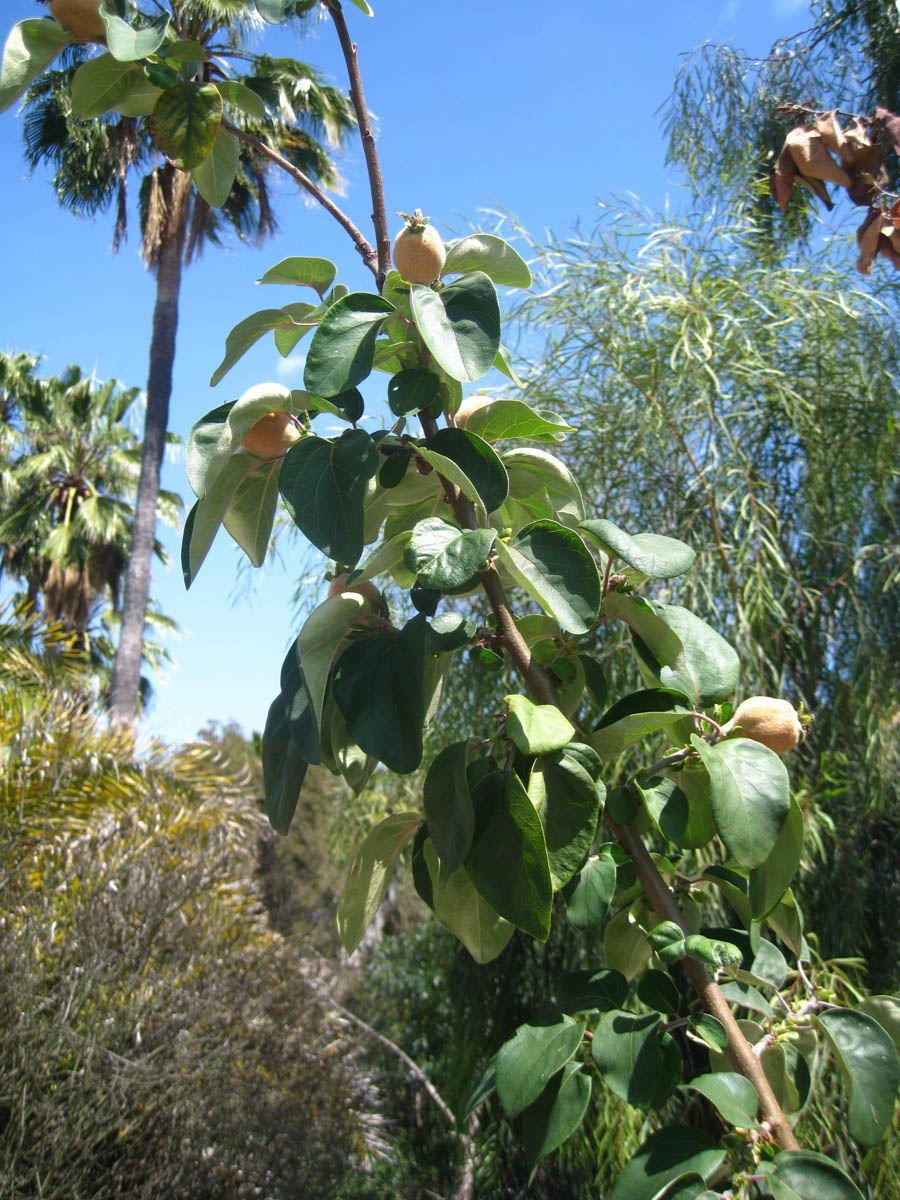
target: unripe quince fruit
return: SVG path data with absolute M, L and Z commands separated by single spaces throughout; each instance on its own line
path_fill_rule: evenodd
M 99 14 L 100 0 L 50 0 L 50 11 L 54 19 L 77 38 L 84 39 L 104 38 L 107 30 Z
M 779 755 L 796 747 L 802 737 L 803 729 L 799 715 L 790 702 L 782 699 L 759 696 L 754 696 L 743 701 L 723 729 L 725 736 L 732 733 L 760 742 Z
M 352 583 L 347 587 L 346 582 L 350 572 L 343 572 L 334 578 L 329 584 L 328 595 L 329 599 L 347 592 L 353 592 L 359 594 L 372 607 L 380 607 L 382 595 L 378 588 L 368 580 L 359 580 Z
M 436 230 L 428 224 L 429 218 L 423 216 L 418 208 L 412 216 L 403 213 L 405 225 L 394 241 L 393 253 L 394 265 L 403 278 L 412 283 L 429 284 L 438 278 L 444 266 L 446 253 L 442 239 Z
M 284 453 L 298 440 L 300 434 L 289 413 L 282 411 L 273 411 L 266 414 L 257 421 L 242 439 L 241 445 L 253 455 L 263 458 L 272 458 Z
M 477 394 L 468 397 L 462 402 L 455 415 L 455 422 L 458 428 L 464 428 L 472 414 L 487 405 L 493 402 L 493 397 L 483 394 Z

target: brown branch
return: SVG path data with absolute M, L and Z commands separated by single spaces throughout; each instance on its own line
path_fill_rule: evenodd
M 368 172 L 373 209 L 371 214 L 376 236 L 377 260 L 376 278 L 379 292 L 383 289 L 384 282 L 391 265 L 391 253 L 382 178 L 377 153 L 374 134 L 364 94 L 358 65 L 356 45 L 351 41 L 343 13 L 340 9 L 325 1 L 335 25 L 348 71 L 351 98 L 356 114 Z
M 352 239 L 365 264 L 377 278 L 378 272 L 378 258 L 375 250 L 349 217 L 338 207 L 330 197 L 301 170 L 263 140 L 223 119 L 222 127 L 281 168 L 302 188 L 312 195 L 321 206 L 336 220 Z

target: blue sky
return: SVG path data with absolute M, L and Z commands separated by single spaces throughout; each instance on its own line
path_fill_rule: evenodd
M 774 39 L 807 25 L 805 0 L 675 0 L 666 6 L 571 0 L 564 5 L 528 0 L 373 0 L 374 20 L 345 5 L 359 57 L 369 108 L 375 113 L 388 212 L 424 210 L 447 238 L 478 222 L 480 208 L 509 209 L 536 236 L 592 221 L 596 200 L 632 193 L 654 211 L 682 203 L 681 182 L 666 169 L 658 108 L 668 95 L 681 56 L 705 40 L 733 43 L 753 54 L 765 54 Z M 43 372 L 58 372 L 69 362 L 144 387 L 155 281 L 142 268 L 135 236 L 116 257 L 111 253 L 111 220 L 81 221 L 58 209 L 47 175 L 28 175 L 21 153 L 21 121 L 14 110 L 0 117 L 5 280 L 0 299 L 0 346 L 43 354 Z M 143 729 L 171 740 L 188 739 L 209 720 L 237 720 L 248 731 L 262 727 L 290 635 L 295 567 L 264 569 L 249 596 L 234 597 L 238 552 L 222 530 L 192 589 L 185 594 L 179 563 L 180 533 L 162 531 L 173 565 L 154 570 L 154 596 L 182 630 L 169 646 L 177 665 L 156 681 L 157 699 Z M 224 252 L 211 249 L 184 274 L 170 426 L 184 438 L 197 416 L 266 379 L 301 387 L 302 358 L 282 360 L 269 337 L 256 345 L 214 390 L 207 385 L 231 327 L 251 312 L 296 298 L 288 289 L 253 285 L 268 267 L 290 254 L 330 257 L 351 290 L 370 290 L 373 283 L 345 234 L 286 181 L 275 189 L 281 234 L 260 249 L 234 243 Z M 302 42 L 273 27 L 263 31 L 258 47 L 310 61 L 343 85 L 342 63 L 333 30 L 326 23 Z M 354 143 L 343 158 L 344 195 L 339 202 L 368 234 L 370 205 L 361 148 Z M 165 466 L 163 484 L 192 501 L 181 463 L 174 459 Z M 36 14 L 34 0 L 12 0 L 3 6 L 8 22 Z M 311 603 L 320 580 L 306 584 Z

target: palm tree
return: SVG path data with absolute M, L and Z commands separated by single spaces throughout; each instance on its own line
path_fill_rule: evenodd
M 156 277 L 156 297 L 150 346 L 145 425 L 133 531 L 124 588 L 121 632 L 112 683 L 111 719 L 118 723 L 133 721 L 137 702 L 161 466 L 168 421 L 182 270 L 209 243 L 218 246 L 229 225 L 241 240 L 260 242 L 277 230 L 266 181 L 273 164 L 253 146 L 241 141 L 238 174 L 223 208 L 214 211 L 192 186 L 191 175 L 161 159 L 141 118 L 111 113 L 88 122 L 72 115 L 70 92 L 72 76 L 89 51 L 78 46 L 67 49 L 62 68 L 44 73 L 26 94 L 24 128 L 26 159 L 32 167 L 47 161 L 55 170 L 53 182 L 60 203 L 76 213 L 93 215 L 115 206 L 114 250 L 126 233 L 128 178 L 138 175 L 143 258 Z M 314 69 L 294 60 L 253 54 L 246 49 L 247 36 L 254 28 L 253 5 L 245 0 L 197 0 L 189 5 L 173 0 L 167 7 L 176 36 L 199 43 L 206 49 L 206 77 L 234 78 L 256 92 L 267 106 L 262 121 L 243 116 L 233 122 L 277 151 L 294 166 L 327 187 L 335 187 L 339 178 L 325 146 L 339 146 L 356 121 L 350 101 L 337 89 L 327 85 Z M 249 72 L 234 71 L 231 64 L 248 64 Z M 297 4 L 296 19 L 309 6 Z

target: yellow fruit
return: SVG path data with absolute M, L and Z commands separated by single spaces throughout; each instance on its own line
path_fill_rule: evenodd
M 260 418 L 251 428 L 242 440 L 241 445 L 253 455 L 263 458 L 272 458 L 286 452 L 300 436 L 299 432 L 290 415 L 283 411 L 272 411 Z
M 100 0 L 50 0 L 50 11 L 54 19 L 77 38 L 92 39 L 105 37 L 105 26 L 99 14 Z
M 803 730 L 799 715 L 788 700 L 757 696 L 748 698 L 740 704 L 728 723 L 722 728 L 726 736 L 731 733 L 760 742 L 779 755 L 796 747 L 801 738 Z
M 358 594 L 366 600 L 369 605 L 379 607 L 382 598 L 380 591 L 369 580 L 362 580 L 356 581 L 347 588 L 346 583 L 349 572 L 343 572 L 332 580 L 329 585 L 328 594 L 329 599 L 347 592 L 353 592 Z
M 438 278 L 444 266 L 446 254 L 442 239 L 436 230 L 428 224 L 429 218 L 423 216 L 418 208 L 412 216 L 402 214 L 406 223 L 394 241 L 393 253 L 394 265 L 403 278 L 412 283 L 429 284 Z
M 476 394 L 465 399 L 461 404 L 455 415 L 455 420 L 457 427 L 464 428 L 470 416 L 477 411 L 486 405 L 492 403 L 494 398 L 483 394 Z

